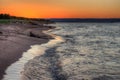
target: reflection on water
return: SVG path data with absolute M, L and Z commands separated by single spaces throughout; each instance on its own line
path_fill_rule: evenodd
M 120 80 L 120 23 L 58 23 L 55 25 L 60 26 L 61 26 L 61 30 L 53 32 L 56 34 L 65 38 L 66 40 L 66 42 L 65 43 L 60 45 L 61 46 L 57 48 L 56 52 L 60 55 L 61 64 L 64 72 L 65 71 L 68 77 L 68 80 L 89 80 L 93 79 L 94 80 Z

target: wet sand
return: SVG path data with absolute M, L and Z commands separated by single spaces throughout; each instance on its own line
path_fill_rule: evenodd
M 46 26 L 39 25 L 23 24 L 0 24 L 0 80 L 2 79 L 4 74 L 5 74 L 5 71 L 9 65 L 10 66 L 13 63 L 17 61 L 22 55 L 23 52 L 27 51 L 30 47 L 32 45 L 45 43 L 49 41 L 49 39 L 52 39 L 52 37 L 44 34 L 45 33 L 42 33 L 43 30 L 47 30 L 52 28 L 54 27 Z

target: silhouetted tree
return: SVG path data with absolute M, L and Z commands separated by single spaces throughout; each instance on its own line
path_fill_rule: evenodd
M 10 19 L 11 18 L 9 14 L 0 14 L 0 19 Z
M 0 19 L 28 19 L 23 17 L 12 16 L 8 14 L 0 14 Z

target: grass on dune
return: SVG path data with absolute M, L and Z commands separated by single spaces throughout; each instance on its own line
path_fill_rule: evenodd
M 10 20 L 8 19 L 0 19 L 0 24 L 3 23 L 1 24 L 10 23 Z
M 13 19 L 0 19 L 0 24 L 7 24 L 11 23 L 22 22 L 20 23 L 25 22 L 29 22 L 27 20 L 23 20 Z

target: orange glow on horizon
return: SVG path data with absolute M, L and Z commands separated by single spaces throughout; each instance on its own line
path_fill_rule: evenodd
M 16 5 L 5 6 L 7 7 L 3 9 L 2 8 L 1 13 L 7 13 L 11 15 L 18 16 L 26 17 L 31 18 L 40 18 L 38 17 L 43 18 L 49 18 L 53 17 L 53 16 L 57 18 L 58 17 L 68 17 L 71 15 L 66 13 L 69 13 L 63 8 L 55 8 L 54 6 L 48 7 L 50 6 L 40 5 L 41 6 L 37 5 L 31 5 L 29 4 L 25 5 L 27 4 L 22 4 L 22 6 L 19 4 L 14 4 Z M 40 10 L 36 11 L 36 9 L 37 8 Z M 59 13 L 61 14 L 58 14 Z
M 76 2 L 76 5 L 73 5 L 73 4 L 69 2 L 69 4 L 67 4 L 67 1 L 70 1 L 75 2 L 76 0 L 75 1 L 73 0 L 66 0 L 66 3 L 64 0 L 60 0 L 64 2 L 62 3 L 55 3 L 55 0 L 50 0 L 54 2 L 52 3 L 53 2 L 47 3 L 43 2 L 30 3 L 24 2 L 26 3 L 21 2 L 17 2 L 17 0 L 14 4 L 12 1 L 13 1 L 15 0 L 11 0 L 11 1 L 10 3 L 10 0 L 2 0 L 2 3 L 5 3 L 0 5 L 0 13 L 7 13 L 11 15 L 23 17 L 34 18 L 120 18 L 120 12 L 119 8 L 120 6 L 116 3 L 120 2 L 120 1 L 116 0 L 102 0 L 98 0 L 99 2 L 93 3 L 92 1 L 96 1 L 94 0 L 92 0 L 91 1 L 91 3 L 87 2 L 89 3 L 83 2 L 86 4 L 79 3 L 79 4 Z M 104 1 L 111 1 L 110 4 L 110 5 L 106 2 L 106 4 Z M 77 1 L 79 2 L 84 0 L 80 0 L 79 0 Z M 97 5 L 99 4 L 98 3 L 100 4 L 100 1 L 101 1 L 101 5 Z M 85 0 L 83 1 L 89 1 L 91 0 Z M 113 1 L 117 1 L 115 2 L 113 4 Z M 103 4 L 102 1 L 105 3 Z M 54 3 L 55 5 L 52 4 Z M 45 0 L 47 1 L 49 0 Z M 4 2 L 5 1 L 7 2 Z M 92 5 L 93 4 L 95 5 Z

